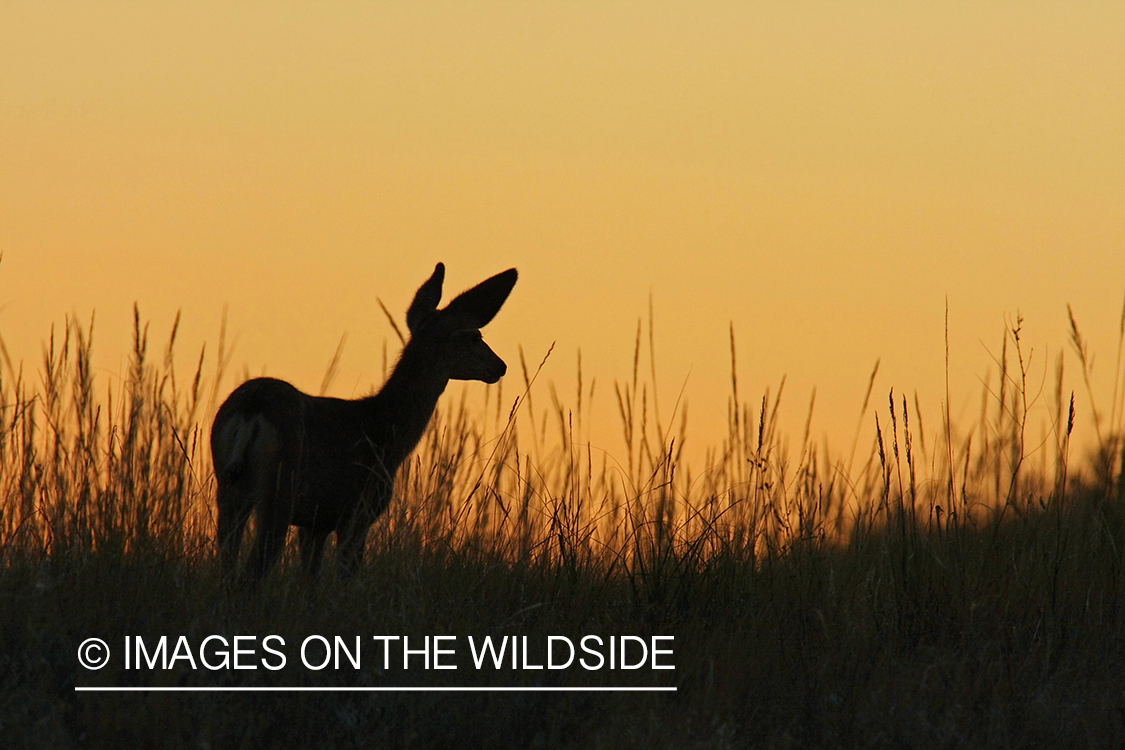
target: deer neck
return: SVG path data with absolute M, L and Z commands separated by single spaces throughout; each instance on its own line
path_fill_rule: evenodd
M 397 467 L 417 445 L 431 418 L 439 398 L 448 384 L 448 378 L 435 373 L 432 364 L 423 352 L 416 351 L 408 344 L 383 388 L 373 398 L 372 427 L 384 451 L 384 460 Z

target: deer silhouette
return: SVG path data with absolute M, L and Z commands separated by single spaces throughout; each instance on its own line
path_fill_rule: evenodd
M 257 512 L 257 532 L 247 570 L 251 580 L 259 581 L 275 563 L 284 546 L 289 525 L 297 526 L 300 556 L 304 569 L 313 576 L 319 571 L 328 534 L 335 532 L 340 577 L 349 578 L 361 564 L 368 530 L 390 503 L 397 469 L 417 445 L 449 380 L 476 380 L 494 384 L 506 371 L 506 364 L 485 344 L 479 329 L 492 320 L 507 299 L 518 277 L 514 268 L 495 275 L 453 299 L 445 308 L 439 310 L 445 266 L 438 262 L 431 277 L 417 291 L 405 317 L 410 335 L 389 378 L 377 394 L 356 400 L 312 396 L 279 379 L 265 378 L 250 379 L 233 391 L 217 412 L 211 432 L 211 448 L 217 484 L 217 540 L 222 567 L 227 577 L 235 570 L 245 526 L 252 511 Z

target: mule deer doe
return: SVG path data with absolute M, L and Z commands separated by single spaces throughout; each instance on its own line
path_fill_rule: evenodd
M 368 528 L 389 505 L 397 469 L 418 443 L 449 380 L 477 380 L 494 384 L 506 371 L 506 365 L 483 340 L 479 329 L 492 320 L 509 295 L 518 277 L 514 268 L 495 275 L 452 300 L 444 309 L 439 310 L 445 266 L 438 262 L 431 277 L 417 291 L 406 317 L 410 337 L 385 385 L 375 395 L 356 400 L 309 396 L 286 382 L 271 378 L 255 378 L 240 385 L 219 408 L 210 436 L 217 486 L 217 538 L 222 567 L 228 577 L 236 565 L 244 529 L 252 510 L 257 509 L 257 534 L 248 568 L 252 580 L 260 580 L 276 562 L 291 524 L 297 527 L 301 562 L 310 575 L 318 572 L 329 532 L 335 532 L 340 575 L 348 578 L 361 564 Z

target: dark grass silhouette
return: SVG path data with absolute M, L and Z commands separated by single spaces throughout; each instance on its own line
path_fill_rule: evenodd
M 778 429 L 779 392 L 747 404 L 732 385 L 730 430 L 696 474 L 678 458 L 686 430 L 667 436 L 654 413 L 654 386 L 638 375 L 616 387 L 628 454 L 619 464 L 599 458 L 583 436 L 592 383 L 583 386 L 574 412 L 553 392 L 553 410 L 532 409 L 534 371 L 522 366 L 524 393 L 511 411 L 494 386 L 484 387 L 484 409 L 446 397 L 397 475 L 394 499 L 369 535 L 366 561 L 346 584 L 326 576 L 309 607 L 309 582 L 289 549 L 255 596 L 224 585 L 215 551 L 215 488 L 205 439 L 220 375 L 176 383 L 171 343 L 154 365 L 138 315 L 131 371 L 122 391 L 95 398 L 87 332 L 73 324 L 46 346 L 41 379 L 6 365 L 0 387 L 0 723 L 6 746 L 33 748 L 108 747 L 645 747 L 1102 748 L 1125 744 L 1125 500 L 1122 496 L 1122 409 L 1103 411 L 1096 454 L 1088 469 L 1069 457 L 1075 400 L 1056 382 L 1046 462 L 1027 435 L 1029 393 L 1017 322 L 997 363 L 1003 387 L 987 389 L 979 422 L 962 431 L 948 421 L 929 433 L 898 395 L 881 403 L 864 396 L 863 423 L 879 422 L 875 441 L 852 462 L 804 441 L 792 452 Z M 551 635 L 674 635 L 674 671 L 474 669 L 466 658 L 450 672 L 384 665 L 371 635 L 434 636 L 523 636 L 540 649 Z M 199 643 L 209 636 L 281 635 L 291 660 L 283 670 L 124 669 L 124 637 L 163 635 Z M 675 694 L 75 693 L 75 685 L 178 687 L 553 686 L 674 685 Z M 293 654 L 310 634 L 364 640 L 364 669 L 302 669 Z M 99 672 L 77 666 L 77 644 L 91 635 L 107 640 L 115 658 Z M 642 335 L 638 328 L 634 373 L 640 372 Z

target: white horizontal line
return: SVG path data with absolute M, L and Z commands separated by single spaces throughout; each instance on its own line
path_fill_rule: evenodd
M 271 687 L 241 687 L 227 686 L 205 687 L 193 686 L 179 687 L 91 687 L 75 686 L 75 692 L 676 692 L 678 687 L 634 687 L 620 686 L 598 687 L 419 687 L 412 686 L 364 687 L 313 687 L 293 686 Z

